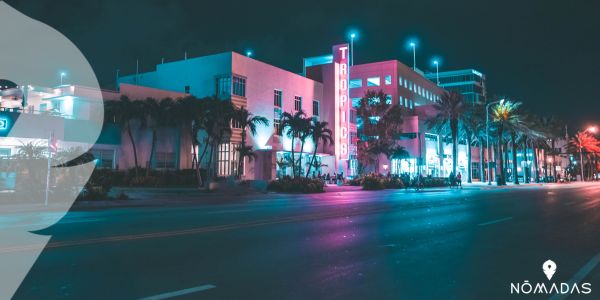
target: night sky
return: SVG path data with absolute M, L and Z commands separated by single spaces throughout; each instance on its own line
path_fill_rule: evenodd
M 301 72 L 302 58 L 329 53 L 333 44 L 345 42 L 351 28 L 359 31 L 359 37 L 355 43 L 355 64 L 397 58 L 408 65 L 412 65 L 412 54 L 407 47 L 408 38 L 418 37 L 417 66 L 423 70 L 432 70 L 431 59 L 436 55 L 442 58 L 441 70 L 475 68 L 487 75 L 489 95 L 505 95 L 524 102 L 529 108 L 564 119 L 574 127 L 600 122 L 600 107 L 597 103 L 597 87 L 600 82 L 600 19 L 597 14 L 600 4 L 589 1 L 487 1 L 476 0 L 435 1 L 429 0 L 393 1 L 377 4 L 373 1 L 220 1 L 145 0 L 7 0 L 6 2 L 28 15 L 54 27 L 72 40 L 85 54 L 95 70 L 103 88 L 114 88 L 115 69 L 121 69 L 122 74 L 135 73 L 135 61 L 139 57 L 142 71 L 149 70 L 164 57 L 167 61 L 182 59 L 186 50 L 191 57 L 232 50 L 242 53 L 251 48 L 255 58 L 291 71 Z

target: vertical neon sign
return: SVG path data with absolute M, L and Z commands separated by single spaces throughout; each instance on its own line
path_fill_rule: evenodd
M 349 160 L 349 112 L 350 108 L 349 101 L 349 44 L 341 44 L 333 47 L 333 60 L 335 68 L 335 83 L 336 123 L 336 153 L 338 160 Z

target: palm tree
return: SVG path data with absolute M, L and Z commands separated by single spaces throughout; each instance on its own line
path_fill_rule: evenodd
M 175 125 L 173 116 L 174 104 L 172 98 L 166 98 L 160 101 L 153 98 L 147 98 L 143 104 L 144 113 L 152 131 L 151 148 L 146 174 L 148 177 L 154 159 L 155 153 L 158 129 Z
M 132 101 L 127 96 L 123 96 L 117 101 L 110 101 L 106 102 L 106 119 L 111 120 L 127 132 L 132 148 L 132 152 L 134 157 L 135 175 L 137 177 L 139 168 L 136 143 L 132 133 L 132 122 L 139 121 L 142 125 L 145 121 L 143 110 L 139 101 Z
M 456 172 L 458 161 L 458 144 L 459 122 L 464 112 L 464 101 L 462 95 L 454 91 L 446 92 L 442 95 L 439 103 L 436 103 L 432 106 L 436 109 L 437 113 L 432 119 L 428 121 L 430 128 L 437 129 L 436 131 L 441 132 L 445 126 L 448 126 L 450 132 L 453 145 L 452 149 L 453 153 L 453 173 L 456 174 Z
M 44 154 L 47 148 L 39 142 L 31 142 L 25 143 L 21 142 L 21 146 L 17 146 L 17 153 L 16 157 L 20 159 L 33 160 L 45 158 Z
M 252 135 L 256 135 L 258 126 L 261 125 L 265 126 L 269 126 L 269 121 L 267 118 L 260 116 L 255 116 L 251 113 L 250 113 L 246 108 L 242 107 L 235 110 L 234 118 L 233 121 L 237 123 L 238 127 L 241 128 L 241 143 L 239 149 L 244 151 L 248 150 L 246 144 L 246 130 L 249 130 Z M 244 159 L 243 153 L 251 153 L 249 152 L 240 153 L 240 155 L 238 163 L 237 174 L 236 173 L 237 178 L 241 178 Z M 249 159 L 253 159 L 255 154 L 251 151 L 254 156 L 249 156 Z
M 481 174 L 483 174 L 483 141 L 485 137 L 485 109 L 483 105 L 475 104 L 467 107 L 460 119 L 459 125 L 461 136 L 466 140 L 467 152 L 467 161 L 468 166 L 467 171 L 467 182 L 472 184 L 472 157 L 471 148 L 474 142 L 478 143 L 480 151 L 480 157 L 479 166 Z
M 173 108 L 172 117 L 176 121 L 179 128 L 178 135 L 180 131 L 188 131 L 190 140 L 192 144 L 192 167 L 195 171 L 198 182 L 198 186 L 203 186 L 203 182 L 200 171 L 201 166 L 199 162 L 197 151 L 199 144 L 198 136 L 200 131 L 205 127 L 205 121 L 208 114 L 205 108 L 205 102 L 191 96 L 189 96 L 178 100 Z M 199 160 L 201 161 L 208 148 L 208 144 L 206 141 L 202 156 Z
M 591 159 L 595 154 L 600 153 L 600 142 L 592 135 L 586 131 L 578 132 L 575 136 L 571 138 L 567 145 L 568 149 L 571 153 L 575 153 L 579 152 L 581 162 L 579 167 L 583 169 L 585 164 L 583 160 L 584 154 L 584 150 L 589 156 L 588 162 L 591 163 Z M 583 177 L 582 180 L 586 180 Z M 583 171 L 580 172 L 583 174 Z
M 291 154 L 293 162 L 292 166 L 292 170 L 293 176 L 296 176 L 299 172 L 295 157 L 295 138 L 306 139 L 308 136 L 307 132 L 308 132 L 310 119 L 305 118 L 306 114 L 301 110 L 292 115 L 287 112 L 282 113 L 281 129 L 285 135 L 291 139 Z M 301 163 L 302 154 L 303 146 L 301 150 L 299 162 Z M 302 147 L 304 143 L 302 140 L 302 145 Z
M 314 145 L 313 155 L 307 170 L 306 177 L 310 176 L 311 167 L 315 164 L 316 160 L 316 155 L 319 142 L 321 142 L 324 149 L 327 144 L 333 144 L 333 139 L 332 135 L 333 135 L 332 131 L 328 127 L 328 122 L 324 121 L 323 122 L 319 121 L 313 121 L 310 127 L 310 135 Z
M 223 100 L 215 96 L 214 96 L 201 100 L 206 102 L 205 106 L 204 106 L 207 111 L 206 119 L 204 120 L 203 129 L 207 134 L 207 145 L 210 147 L 210 151 L 208 165 L 208 178 L 211 179 L 216 176 L 217 172 L 216 163 L 216 155 L 219 147 L 231 134 L 231 123 L 234 114 L 235 108 L 231 100 Z
M 554 117 L 545 117 L 547 116 L 539 118 L 540 126 L 542 128 L 545 135 L 549 146 L 545 148 L 552 158 L 551 163 L 551 175 L 556 182 L 556 155 L 559 154 L 556 149 L 555 144 L 556 140 L 561 137 L 563 131 L 559 121 Z
M 500 148 L 499 152 L 500 162 L 500 177 L 498 180 L 498 185 L 506 185 L 506 174 L 504 166 L 503 149 L 505 145 L 504 138 L 504 134 L 508 132 L 512 145 L 513 166 L 514 182 L 515 184 L 519 184 L 517 170 L 517 159 L 516 152 L 517 148 L 516 139 L 517 135 L 524 127 L 521 117 L 518 113 L 518 109 L 521 105 L 521 102 L 501 101 L 492 108 L 492 116 L 497 128 Z

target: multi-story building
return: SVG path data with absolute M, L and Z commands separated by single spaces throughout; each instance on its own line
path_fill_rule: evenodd
M 296 145 L 292 145 L 292 139 L 285 135 L 281 136 L 278 130 L 283 112 L 293 113 L 302 110 L 308 118 L 330 120 L 333 116 L 333 107 L 329 101 L 333 100 L 324 96 L 322 83 L 233 52 L 226 52 L 218 54 L 159 64 L 155 71 L 121 77 L 119 81 L 120 85 L 129 84 L 188 94 L 200 98 L 215 96 L 221 99 L 230 99 L 238 107 L 244 107 L 254 115 L 265 117 L 269 120 L 270 126 L 258 126 L 256 135 L 249 135 L 248 144 L 253 147 L 258 156 L 254 161 L 244 161 L 242 173 L 245 179 L 273 179 L 278 175 L 291 174 L 291 168 L 281 168 L 279 163 L 291 155 L 292 146 L 295 152 L 299 152 L 301 145 L 298 139 L 294 139 Z M 230 139 L 218 147 L 217 175 L 228 176 L 236 173 L 238 155 L 236 150 L 241 140 L 241 129 L 233 127 Z M 318 159 L 333 170 L 335 163 L 331 147 L 325 149 L 318 147 Z M 316 146 L 308 139 L 303 149 L 303 160 L 307 161 Z M 191 159 L 192 151 L 188 151 L 187 156 Z
M 465 69 L 461 70 L 447 71 L 436 73 L 429 73 L 424 76 L 430 80 L 437 83 L 439 79 L 439 86 L 449 91 L 455 91 L 463 95 L 464 99 L 467 103 L 485 103 L 487 98 L 486 83 L 486 78 L 484 74 L 473 69 Z

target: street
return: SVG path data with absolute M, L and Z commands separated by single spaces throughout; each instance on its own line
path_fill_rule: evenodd
M 53 236 L 13 299 L 144 299 L 242 299 L 505 299 L 511 297 L 510 282 L 548 282 L 542 270 L 542 263 L 551 258 L 558 266 L 553 282 L 567 282 L 575 277 L 592 284 L 590 299 L 600 297 L 600 270 L 594 257 L 600 252 L 600 184 L 574 184 L 455 190 L 444 189 L 419 192 L 402 190 L 333 192 L 314 195 L 289 195 L 271 194 L 248 196 L 242 201 L 224 204 L 198 204 L 152 207 L 129 207 L 72 211 L 58 224 L 38 233 Z

